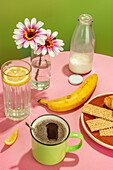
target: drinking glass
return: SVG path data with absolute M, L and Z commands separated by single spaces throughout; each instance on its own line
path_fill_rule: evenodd
M 2 79 L 3 85 L 3 90 L 4 104 L 5 114 L 9 119 L 16 120 L 21 120 L 25 118 L 29 115 L 30 111 L 30 107 L 31 89 L 31 72 L 32 68 L 30 64 L 28 62 L 21 60 L 11 60 L 4 63 L 1 68 Z

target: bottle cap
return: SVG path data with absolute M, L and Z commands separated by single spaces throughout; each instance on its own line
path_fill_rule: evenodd
M 74 74 L 68 77 L 70 78 L 68 79 L 70 83 L 75 85 L 80 84 L 83 80 L 82 76 Z

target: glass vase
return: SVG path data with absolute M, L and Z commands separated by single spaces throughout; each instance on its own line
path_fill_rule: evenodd
M 51 68 L 51 57 L 48 53 L 48 55 L 38 55 L 34 54 L 34 52 L 32 49 L 31 53 L 31 57 L 32 73 L 32 88 L 39 90 L 43 90 L 48 88 L 50 84 Z
M 91 16 L 88 14 L 83 14 L 79 16 L 78 22 L 77 27 L 76 27 L 72 37 L 70 51 L 69 69 L 73 72 L 79 74 L 84 74 L 90 72 L 92 68 L 93 59 L 95 44 L 95 38 L 93 29 L 92 24 L 93 20 Z

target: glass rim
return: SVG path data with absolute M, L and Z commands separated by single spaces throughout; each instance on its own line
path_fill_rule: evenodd
M 26 76 L 30 74 L 32 70 L 32 67 L 28 62 L 21 59 L 16 59 L 12 60 L 9 60 L 2 64 L 1 69 L 2 74 L 4 74 L 5 76 L 12 77 L 16 77 L 14 78 L 18 77 L 21 77 Z M 22 61 L 24 63 L 28 64 L 30 68 L 29 70 L 28 68 L 28 73 L 25 74 L 21 76 L 14 76 L 7 74 L 3 71 L 4 66 L 7 65 L 8 62 L 12 62 L 13 61 Z M 15 67 L 15 66 L 14 65 L 14 67 Z M 25 66 L 25 68 L 26 68 L 26 67 Z
M 81 14 L 78 19 L 79 22 L 82 23 L 87 24 L 91 24 L 93 21 L 93 19 L 91 15 L 89 14 Z
M 42 115 L 36 118 L 31 124 L 31 126 L 32 126 L 34 122 L 38 119 L 42 117 L 46 117 L 47 116 L 47 117 L 52 116 L 57 117 L 64 121 L 66 124 L 68 128 L 68 132 L 66 136 L 61 142 L 54 144 L 47 144 L 38 140 L 34 135 L 33 136 L 32 129 L 30 129 L 30 131 L 31 135 L 35 141 L 43 145 L 49 146 L 53 146 L 61 144 L 68 139 L 70 132 L 70 127 L 67 121 L 61 117 L 57 115 L 49 114 L 50 115 Z

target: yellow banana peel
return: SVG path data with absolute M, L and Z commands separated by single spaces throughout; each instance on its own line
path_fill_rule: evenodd
M 94 90 L 96 86 L 98 79 L 98 78 L 97 74 L 93 74 L 89 76 L 84 80 L 84 81 L 79 87 L 79 88 L 72 93 L 66 96 L 59 98 L 48 101 L 41 99 L 37 100 L 37 102 L 48 106 L 49 109 L 53 111 L 58 112 L 68 111 L 73 109 L 76 108 L 84 103 L 90 96 Z

